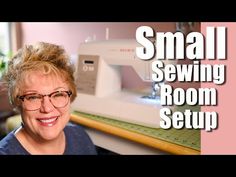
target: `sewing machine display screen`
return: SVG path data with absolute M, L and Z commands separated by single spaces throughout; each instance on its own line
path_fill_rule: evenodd
M 90 60 L 84 60 L 84 64 L 94 64 L 94 61 Z
M 96 86 L 97 75 L 98 67 L 99 56 L 93 55 L 79 55 L 78 67 L 77 74 L 77 80 L 76 80 L 78 92 L 81 93 L 89 94 L 93 95 L 95 94 Z

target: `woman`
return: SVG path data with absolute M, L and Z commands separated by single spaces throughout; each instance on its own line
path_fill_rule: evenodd
M 78 125 L 73 125 L 68 123 L 70 118 L 70 105 L 76 96 L 76 86 L 74 82 L 73 71 L 69 58 L 65 53 L 65 50 L 59 46 L 41 42 L 34 46 L 30 45 L 23 48 L 11 59 L 8 66 L 8 70 L 4 77 L 8 86 L 9 94 L 11 103 L 20 111 L 22 119 L 22 126 L 8 134 L 5 138 L 0 141 L 0 154 L 87 154 L 85 155 L 96 154 L 95 148 L 91 140 L 82 128 Z

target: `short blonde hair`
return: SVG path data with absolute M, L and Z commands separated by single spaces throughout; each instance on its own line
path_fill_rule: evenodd
M 74 68 L 70 61 L 69 57 L 62 46 L 60 46 L 43 42 L 40 42 L 35 45 L 26 45 L 16 53 L 13 57 L 9 62 L 7 71 L 4 76 L 4 79 L 8 88 L 8 92 L 10 99 L 10 101 L 13 106 L 17 106 L 17 97 L 20 91 L 20 86 L 23 82 L 25 75 L 30 71 L 41 71 L 45 74 L 54 74 L 59 77 L 63 78 L 68 85 L 70 90 L 72 91 L 71 102 L 76 98 L 77 92 L 76 86 L 73 74 L 74 72 Z

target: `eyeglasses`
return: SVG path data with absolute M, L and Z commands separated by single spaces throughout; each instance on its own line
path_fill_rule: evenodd
M 57 91 L 49 94 L 45 94 L 45 95 L 35 93 L 23 95 L 21 96 L 17 96 L 18 99 L 22 100 L 23 103 L 26 110 L 33 111 L 39 109 L 40 109 L 42 101 L 45 96 L 48 96 L 50 101 L 53 105 L 53 106 L 57 108 L 61 108 L 65 107 L 68 103 L 69 102 L 69 98 L 72 94 L 72 92 L 70 91 Z

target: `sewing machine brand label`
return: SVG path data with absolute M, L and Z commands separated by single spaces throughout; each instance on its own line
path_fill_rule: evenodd
M 93 95 L 95 95 L 96 88 L 96 84 L 98 67 L 99 56 L 93 55 L 79 55 L 78 69 L 77 74 L 77 81 L 76 79 L 77 89 L 79 93 L 81 93 Z

